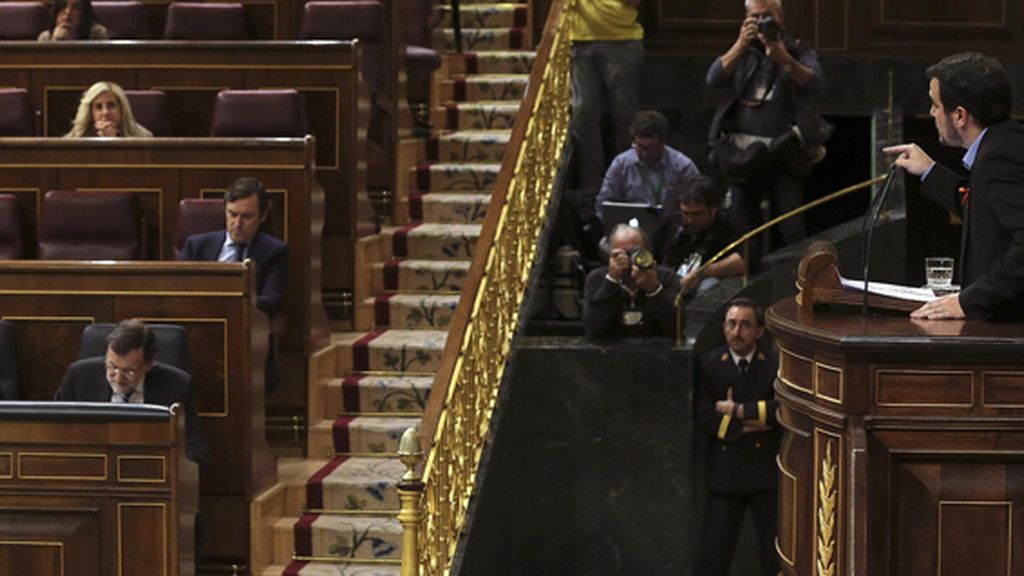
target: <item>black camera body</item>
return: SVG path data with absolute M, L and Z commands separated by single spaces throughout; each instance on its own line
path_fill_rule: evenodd
M 772 41 L 778 41 L 782 36 L 783 29 L 781 24 L 771 15 L 766 15 L 757 21 L 758 32 L 766 38 Z

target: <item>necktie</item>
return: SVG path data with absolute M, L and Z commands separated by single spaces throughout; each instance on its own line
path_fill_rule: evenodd
M 129 388 L 124 392 L 120 394 L 122 399 L 123 403 L 131 403 L 131 399 L 135 392 L 135 388 Z
M 233 245 L 235 251 L 234 254 L 234 262 L 242 262 L 247 245 L 243 244 L 235 243 Z
M 749 366 L 749 361 L 745 358 L 741 358 L 738 363 L 738 367 L 741 374 L 745 374 L 748 370 Z

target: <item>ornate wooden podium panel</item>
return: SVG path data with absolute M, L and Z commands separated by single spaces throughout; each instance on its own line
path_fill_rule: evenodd
M 770 307 L 766 319 L 780 349 L 780 366 L 776 389 L 780 404 L 779 419 L 786 431 L 779 457 L 780 495 L 778 548 L 783 574 L 806 576 L 1024 575 L 1024 405 L 1024 327 L 967 321 L 913 321 L 903 312 L 861 316 L 858 308 L 836 305 L 804 313 L 791 297 Z

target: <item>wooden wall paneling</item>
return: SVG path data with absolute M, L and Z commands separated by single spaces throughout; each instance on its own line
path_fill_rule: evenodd
M 227 538 L 227 547 L 219 547 L 215 538 L 207 555 L 244 558 L 248 555 L 248 531 L 239 529 L 248 525 L 248 502 L 261 490 L 276 481 L 276 465 L 265 439 L 263 369 L 267 347 L 268 323 L 265 314 L 255 309 L 255 274 L 251 267 L 222 263 L 122 262 L 103 264 L 82 262 L 0 261 L 0 305 L 4 318 L 15 322 L 25 398 L 52 399 L 66 365 L 76 358 L 82 329 L 88 322 L 81 310 L 93 310 L 95 322 L 115 322 L 130 316 L 153 322 L 179 323 L 189 330 L 193 354 L 193 378 L 203 430 L 211 455 L 200 480 L 203 509 L 219 511 L 208 523 L 227 532 L 242 532 L 244 536 Z M 23 368 L 47 366 L 51 369 L 36 371 Z
M 184 459 L 184 415 L 173 416 L 163 410 L 121 407 L 117 416 L 104 415 L 100 417 L 85 409 L 67 417 L 45 411 L 42 406 L 26 409 L 23 403 L 1 403 L 0 452 L 5 459 L 16 462 L 0 480 L 0 573 L 26 575 L 56 575 L 161 574 L 172 576 L 192 572 L 193 548 L 191 520 L 179 525 L 179 515 L 190 520 L 196 512 L 197 467 Z M 128 462 L 150 463 L 151 477 L 143 478 L 124 473 Z
M 358 42 L 311 41 L 303 42 L 250 42 L 246 43 L 156 42 L 90 43 L 69 48 L 64 43 L 0 43 L 0 85 L 21 86 L 30 90 L 34 107 L 43 113 L 45 133 L 52 135 L 64 134 L 82 89 L 101 79 L 113 79 L 127 89 L 161 89 L 168 93 L 176 136 L 203 136 L 208 135 L 214 97 L 220 89 L 296 88 L 306 96 L 311 132 L 316 138 L 316 175 L 325 192 L 324 233 L 340 240 L 328 244 L 351 248 L 356 238 L 375 232 L 375 217 L 365 192 L 365 179 L 361 166 L 365 166 L 366 92 L 360 81 Z M 342 272 L 332 277 L 332 287 L 343 289 L 352 287 L 354 275 L 352 252 L 328 254 Z
M 198 139 L 138 139 L 113 141 L 48 139 L 8 139 L 2 143 L 5 153 L 0 160 L 0 174 L 11 189 L 28 190 L 33 182 L 45 182 L 54 187 L 76 190 L 127 190 L 137 195 L 149 228 L 150 257 L 171 259 L 178 202 L 183 198 L 218 197 L 232 180 L 240 176 L 258 176 L 280 202 L 276 208 L 282 235 L 289 243 L 288 277 L 289 285 L 284 304 L 286 331 L 282 346 L 307 353 L 327 341 L 326 317 L 319 299 L 324 193 L 312 169 L 314 165 L 312 140 L 286 139 L 263 140 L 202 138 Z M 25 239 L 27 245 L 35 245 L 37 207 L 23 204 L 21 209 L 27 213 Z M 21 192 L 23 199 L 35 199 L 35 192 Z

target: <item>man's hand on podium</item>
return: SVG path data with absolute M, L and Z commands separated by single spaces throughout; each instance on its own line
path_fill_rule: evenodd
M 944 320 L 962 319 L 965 318 L 965 314 L 959 302 L 959 293 L 954 293 L 938 298 L 927 303 L 911 313 L 911 319 Z
M 895 160 L 896 165 L 904 169 L 909 173 L 918 176 L 923 174 L 934 164 L 934 160 L 916 144 L 902 144 L 883 148 L 883 153 L 894 155 L 898 155 Z

